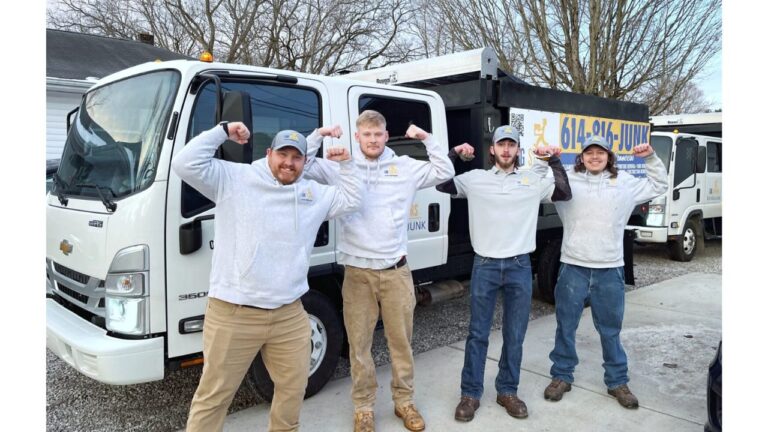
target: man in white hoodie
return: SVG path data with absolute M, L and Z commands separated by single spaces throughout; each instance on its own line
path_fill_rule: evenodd
M 590 136 L 584 144 L 582 152 L 576 159 L 575 166 L 567 172 L 572 193 L 572 200 L 554 203 L 562 220 L 564 232 L 561 253 L 561 265 L 555 290 L 557 328 L 554 348 L 549 357 L 553 364 L 550 371 L 552 378 L 544 393 L 545 399 L 558 402 L 566 391 L 570 391 L 574 378 L 573 373 L 578 361 L 575 346 L 575 335 L 586 300 L 590 302 L 594 325 L 600 336 L 603 356 L 604 380 L 610 394 L 625 408 L 638 408 L 638 401 L 627 386 L 629 380 L 626 354 L 620 342 L 620 335 L 624 311 L 623 233 L 634 207 L 664 193 L 667 188 L 667 174 L 663 163 L 648 144 L 640 144 L 633 148 L 634 155 L 645 159 L 647 178 L 641 179 L 616 169 L 616 157 L 607 141 L 602 136 Z
M 266 367 L 275 385 L 268 429 L 272 431 L 296 431 L 299 427 L 299 413 L 307 384 L 311 349 L 309 320 L 299 298 L 308 290 L 307 274 L 310 256 L 317 231 L 324 220 L 357 210 L 361 201 L 361 183 L 346 149 L 332 149 L 329 158 L 339 162 L 340 172 L 337 186 L 326 186 L 301 178 L 306 159 L 306 139 L 298 132 L 287 130 L 276 133 L 266 157 L 249 164 L 233 163 L 214 158 L 216 151 L 227 138 L 240 144 L 247 143 L 250 133 L 242 122 L 224 122 L 192 139 L 174 159 L 172 167 L 181 178 L 217 205 L 215 222 L 216 246 L 213 252 L 209 292 L 203 332 L 203 351 L 205 362 L 200 382 L 192 401 L 186 431 L 221 431 L 228 407 L 256 354 L 260 351 Z
M 340 218 L 341 234 L 338 246 L 338 262 L 346 266 L 342 291 L 344 320 L 349 342 L 352 383 L 352 397 L 355 410 L 353 430 L 362 432 L 373 431 L 375 427 L 373 412 L 377 387 L 375 367 L 371 353 L 373 334 L 379 315 L 382 319 L 392 362 L 391 388 L 395 414 L 402 419 L 406 428 L 414 432 L 425 429 L 425 422 L 413 404 L 413 385 L 414 373 L 411 343 L 413 324 L 413 313 L 416 302 L 412 278 L 406 261 L 407 247 L 407 223 L 410 208 L 417 190 L 440 184 L 454 176 L 453 166 L 448 157 L 447 144 L 436 142 L 431 134 L 412 124 L 405 133 L 406 137 L 423 141 L 429 156 L 429 162 L 415 160 L 407 156 L 397 156 L 386 145 L 388 134 L 384 117 L 376 111 L 366 110 L 357 119 L 355 137 L 360 146 L 351 150 L 359 174 L 364 180 L 363 202 L 360 211 Z M 339 179 L 339 165 L 325 160 L 308 157 L 306 176 L 328 184 L 336 184 Z M 321 136 L 314 134 L 308 137 L 309 154 L 313 154 L 323 141 Z M 339 134 L 340 129 L 330 135 Z

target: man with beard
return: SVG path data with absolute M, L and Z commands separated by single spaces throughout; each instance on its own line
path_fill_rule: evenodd
M 497 393 L 496 401 L 514 418 L 528 417 L 527 405 L 517 397 L 522 355 L 522 346 L 528 324 L 532 290 L 532 274 L 529 253 L 535 250 L 539 203 L 570 199 L 570 188 L 559 156 L 561 148 L 553 146 L 537 147 L 534 151 L 537 157 L 547 158 L 554 175 L 552 179 L 519 167 L 519 132 L 512 126 L 501 126 L 495 130 L 489 153 L 493 166 L 488 170 L 476 169 L 462 174 L 439 186 L 438 190 L 468 200 L 470 239 L 475 252 L 470 289 L 471 315 L 461 378 L 461 399 L 455 410 L 455 420 L 470 422 L 481 404 L 488 340 L 498 293 L 503 296 L 503 343 L 495 385 Z M 453 160 L 457 154 L 464 160 L 473 157 L 474 148 L 465 143 L 453 148 L 449 154 Z M 538 158 L 536 163 L 546 167 Z
M 355 167 L 346 149 L 332 148 L 328 157 L 338 162 L 340 167 L 338 186 L 326 186 L 301 178 L 306 159 L 306 138 L 296 131 L 284 130 L 276 133 L 266 157 L 249 164 L 224 161 L 213 156 L 227 138 L 240 144 L 247 143 L 250 133 L 242 122 L 225 122 L 193 138 L 175 157 L 171 167 L 181 178 L 217 205 L 215 222 L 216 246 L 213 252 L 208 300 L 203 329 L 203 352 L 205 361 L 200 382 L 193 398 L 187 423 L 187 431 L 221 431 L 228 408 L 244 376 L 259 351 L 274 384 L 268 431 L 296 431 L 299 427 L 299 415 L 308 379 L 311 345 L 309 320 L 299 298 L 309 290 L 307 279 L 310 257 L 317 231 L 324 220 L 357 210 L 361 201 L 361 184 L 355 173 Z M 335 128 L 320 128 L 323 134 Z

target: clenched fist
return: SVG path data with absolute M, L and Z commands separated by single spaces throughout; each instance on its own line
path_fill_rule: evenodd
M 350 159 L 350 155 L 347 149 L 343 147 L 329 147 L 326 152 L 326 159 L 338 162 L 344 161 Z
M 328 126 L 320 128 L 317 130 L 320 135 L 324 137 L 340 138 L 343 133 L 342 129 L 340 125 L 336 125 L 332 126 Z
M 639 144 L 633 148 L 633 152 L 634 156 L 639 157 L 644 157 L 642 158 L 649 156 L 654 153 L 654 151 L 650 144 L 646 143 L 642 144 Z
M 422 141 L 428 138 L 429 134 L 427 132 L 415 125 L 410 125 L 404 135 L 408 138 L 414 138 Z
M 538 146 L 533 149 L 534 154 L 540 157 L 555 156 L 559 156 L 562 151 L 562 147 L 551 145 L 546 146 Z
M 242 145 L 246 144 L 250 136 L 250 132 L 246 126 L 241 122 L 227 122 L 228 137 L 230 140 Z

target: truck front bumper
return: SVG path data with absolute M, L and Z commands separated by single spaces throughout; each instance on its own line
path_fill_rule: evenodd
M 634 230 L 636 235 L 635 240 L 636 242 L 647 243 L 666 243 L 668 239 L 668 230 L 664 227 L 631 226 L 628 226 L 627 229 Z
M 119 385 L 132 384 L 160 380 L 164 378 L 164 338 L 160 337 L 139 340 L 121 339 L 108 336 L 105 330 L 86 321 L 51 299 L 46 299 L 46 345 L 53 353 L 83 374 L 100 382 Z

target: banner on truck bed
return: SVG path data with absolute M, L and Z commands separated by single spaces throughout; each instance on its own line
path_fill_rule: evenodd
M 560 146 L 563 150 L 561 159 L 566 168 L 574 164 L 576 156 L 581 152 L 583 144 L 591 135 L 600 135 L 606 138 L 617 158 L 619 168 L 639 177 L 645 177 L 645 166 L 642 158 L 635 158 L 632 153 L 632 147 L 650 141 L 650 124 L 646 122 L 635 122 L 608 118 L 584 116 L 580 115 L 514 108 L 509 108 L 509 123 L 520 131 L 522 153 L 521 166 L 530 166 L 532 162 L 532 151 L 535 146 L 550 145 Z

